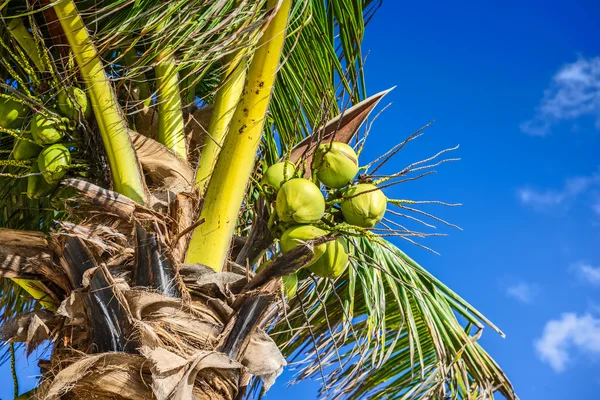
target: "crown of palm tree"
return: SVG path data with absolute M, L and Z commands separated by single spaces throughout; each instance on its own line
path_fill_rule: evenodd
M 392 236 L 423 246 L 415 240 L 433 234 L 404 228 L 403 220 L 433 227 L 424 218 L 455 226 L 419 209 L 419 204 L 444 202 L 389 199 L 390 210 L 380 225 L 371 231 L 339 222 L 333 215 L 328 237 L 309 242 L 286 255 L 274 243 L 274 214 L 258 180 L 267 166 L 288 159 L 309 170 L 313 152 L 320 143 L 333 140 L 356 144 L 359 155 L 372 125 L 364 123 L 387 91 L 367 98 L 361 47 L 365 26 L 381 3 L 376 1 L 318 0 L 291 1 L 123 0 L 47 1 L 7 2 L 1 5 L 0 100 L 19 104 L 30 110 L 17 126 L 0 123 L 0 302 L 2 309 L 0 335 L 4 341 L 25 342 L 29 352 L 46 339 L 54 351 L 49 365 L 42 364 L 44 376 L 37 395 L 55 398 L 71 388 L 79 396 L 101 388 L 108 398 L 133 398 L 142 395 L 164 398 L 228 398 L 258 396 L 270 386 L 287 359 L 295 362 L 296 380 L 322 379 L 322 398 L 431 398 L 488 399 L 498 392 L 508 398 L 517 398 L 508 379 L 478 342 L 485 325 L 503 334 L 483 315 L 385 238 Z M 38 115 L 64 125 L 62 142 L 73 157 L 65 177 L 47 197 L 27 196 L 29 179 L 44 175 L 31 169 L 38 158 L 16 159 L 13 149 L 17 141 L 34 142 L 28 135 Z M 195 260 L 192 249 L 208 254 L 195 240 L 221 210 L 210 199 L 226 195 L 216 192 L 221 171 L 245 158 L 241 153 L 229 154 L 226 149 L 247 147 L 248 186 L 219 182 L 243 199 L 234 208 L 232 232 L 223 239 L 228 246 L 217 266 Z M 442 158 L 451 148 L 385 177 L 376 174 L 381 166 L 423 133 L 424 127 L 362 169 L 357 181 L 377 184 L 380 188 L 421 178 L 450 158 Z M 337 279 L 319 278 L 303 269 L 318 244 L 344 237 L 350 267 Z M 72 87 L 84 89 L 95 113 L 91 119 L 76 111 L 75 118 L 66 118 L 56 105 L 62 92 L 73 102 Z M 246 133 L 247 122 L 235 119 L 260 110 L 256 148 L 229 133 Z M 287 299 L 280 294 L 280 277 L 297 272 L 301 282 L 296 295 Z M 117 366 L 132 385 L 125 394 L 112 387 L 118 368 L 102 371 L 99 366 Z M 193 382 L 189 388 L 160 377 L 171 367 Z M 267 64 L 277 71 L 270 100 L 258 90 L 268 81 Z M 94 372 L 105 379 L 103 386 L 83 373 L 76 380 L 74 370 Z M 261 371 L 261 353 L 273 365 Z M 271 264 L 255 274 L 257 266 Z M 8 348 L 0 360 L 10 358 Z M 238 104 L 252 104 L 250 111 Z

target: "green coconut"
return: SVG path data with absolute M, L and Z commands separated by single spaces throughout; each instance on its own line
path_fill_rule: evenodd
M 9 98 L 0 98 L 0 127 L 8 129 L 16 129 L 21 127 L 25 118 L 29 112 L 29 108 L 22 104 L 16 101 Z
M 42 149 L 39 145 L 26 140 L 15 139 L 13 150 L 13 158 L 16 160 L 23 160 L 32 158 L 37 157 Z M 22 137 L 28 139 L 33 139 L 30 133 L 26 131 L 22 131 Z
M 91 114 L 91 107 L 85 92 L 81 89 L 76 87 L 72 87 L 59 93 L 58 98 L 58 107 L 60 114 L 72 120 L 77 120 L 80 114 L 78 113 L 81 111 L 85 119 L 89 118 Z
M 297 274 L 293 273 L 282 277 L 283 287 L 286 297 L 291 298 L 295 295 L 298 285 L 298 279 Z M 260 271 L 268 266 L 273 260 L 269 260 L 257 267 L 256 273 L 260 272 Z
M 31 199 L 37 199 L 48 196 L 50 194 L 51 194 L 58 185 L 58 183 L 50 184 L 46 181 L 42 175 L 39 175 L 40 170 L 38 164 L 34 163 L 31 167 L 30 172 L 32 174 L 38 174 L 36 175 L 29 175 L 27 183 L 27 196 Z
M 358 171 L 358 157 L 355 151 L 348 144 L 341 142 L 333 142 L 320 145 L 315 155 L 315 159 L 312 166 L 316 168 L 317 178 L 326 186 L 332 188 L 341 188 L 352 182 Z
M 58 183 L 65 175 L 71 162 L 71 158 L 69 150 L 64 146 L 60 144 L 54 144 L 54 145 L 44 148 L 40 153 L 38 157 L 38 165 L 44 179 L 50 184 Z
M 282 277 L 282 279 L 285 293 L 287 297 L 287 298 L 291 298 L 296 294 L 298 286 L 298 279 L 297 274 L 293 273 Z
M 285 253 L 291 251 L 292 249 L 305 242 L 323 236 L 327 234 L 327 232 L 321 229 L 311 225 L 297 225 L 299 226 L 294 226 L 286 230 L 283 234 L 280 240 L 281 251 Z M 314 257 L 308 265 L 312 264 L 322 256 L 326 249 L 326 244 L 322 244 L 314 247 Z
M 312 182 L 306 179 L 300 178 L 294 178 L 284 183 L 278 192 L 276 200 L 276 208 L 277 214 L 281 220 L 285 222 L 302 223 L 311 223 L 319 221 L 325 211 L 325 200 L 319 188 Z
M 41 146 L 52 144 L 58 142 L 64 137 L 65 131 L 65 127 L 63 123 L 55 119 L 47 118 L 40 114 L 36 114 L 31 123 L 31 133 L 34 141 Z
M 269 167 L 267 169 L 261 180 L 261 184 L 272 188 L 276 191 L 280 190 L 281 184 L 285 181 L 289 180 L 293 177 L 295 170 L 296 166 L 290 162 L 281 162 L 272 165 Z
M 326 249 L 322 256 L 308 267 L 315 275 L 326 278 L 338 278 L 345 270 L 348 263 L 348 255 L 340 239 L 335 240 L 326 243 Z
M 344 199 L 340 205 L 344 219 L 350 224 L 366 228 L 371 228 L 377 225 L 381 220 L 385 213 L 387 205 L 387 199 L 383 192 L 374 185 L 370 184 L 360 184 L 346 189 L 343 194 Z

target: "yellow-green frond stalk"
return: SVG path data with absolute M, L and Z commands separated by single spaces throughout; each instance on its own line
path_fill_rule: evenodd
M 40 283 L 34 280 L 15 278 L 11 280 L 21 287 L 30 295 L 36 300 L 38 300 L 42 306 L 48 310 L 53 312 L 57 310 L 57 305 L 53 299 L 44 291 Z
M 196 186 L 200 192 L 200 195 L 203 195 L 213 170 L 227 131 L 236 108 L 240 100 L 246 75 L 246 58 L 247 52 L 242 50 L 228 59 L 228 68 L 224 73 L 221 85 L 215 96 L 214 106 L 210 122 L 208 128 L 208 133 L 209 137 L 205 140 L 205 146 L 203 147 L 196 175 Z
M 111 170 L 114 190 L 140 203 L 145 203 L 145 190 L 135 153 L 129 137 L 127 124 L 122 115 L 114 93 L 102 65 L 94 46 L 73 1 L 69 0 L 55 3 L 54 8 L 60 21 L 83 78 L 85 82 L 107 155 Z
M 25 26 L 20 18 L 14 18 L 8 24 L 8 29 L 19 44 L 38 69 L 38 70 L 42 71 L 46 70 L 39 50 L 34 39 L 29 32 L 26 26 Z
M 222 269 L 228 250 L 248 181 L 252 171 L 274 82 L 283 45 L 290 9 L 291 0 L 268 0 L 268 9 L 273 10 L 280 5 L 264 34 L 259 41 L 248 71 L 242 95 L 233 115 L 231 123 L 205 194 L 204 203 L 201 216 L 206 221 L 194 230 L 186 258 L 187 262 L 205 264 L 218 271 Z
M 166 52 L 161 59 L 155 69 L 158 90 L 157 93 L 158 115 L 158 141 L 173 151 L 183 159 L 187 159 L 183 112 L 177 69 L 175 60 L 173 55 Z

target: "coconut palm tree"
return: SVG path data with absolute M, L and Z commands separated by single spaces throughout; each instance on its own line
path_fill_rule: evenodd
M 50 359 L 38 361 L 42 375 L 38 387 L 21 398 L 52 399 L 233 399 L 261 396 L 291 360 L 297 361 L 297 379 L 321 379 L 323 398 L 427 398 L 488 399 L 499 393 L 510 400 L 517 397 L 502 370 L 477 342 L 485 325 L 502 334 L 488 319 L 385 238 L 396 237 L 411 245 L 431 233 L 404 228 L 404 220 L 432 227 L 424 218 L 454 226 L 420 209 L 421 204 L 442 202 L 384 198 L 381 188 L 427 176 L 435 167 L 449 161 L 447 149 L 390 175 L 377 174 L 381 166 L 423 133 L 424 127 L 372 162 L 362 163 L 357 178 L 358 160 L 371 125 L 364 122 L 387 91 L 367 97 L 362 66 L 361 42 L 365 26 L 379 5 L 377 1 L 318 0 L 169 0 L 6 1 L 1 5 L 0 38 L 0 214 L 1 338 L 11 351 L 18 342 L 29 353 L 39 346 L 48 347 Z

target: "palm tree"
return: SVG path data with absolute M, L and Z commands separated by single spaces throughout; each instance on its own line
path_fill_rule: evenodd
M 488 399 L 499 393 L 510 400 L 516 398 L 509 380 L 478 342 L 485 324 L 500 333 L 485 317 L 385 238 L 393 236 L 421 246 L 416 240 L 432 234 L 405 229 L 402 219 L 431 227 L 423 218 L 454 226 L 418 208 L 420 204 L 438 202 L 387 199 L 389 210 L 377 226 L 364 226 L 347 218 L 343 206 L 356 197 L 357 184 L 378 186 L 366 193 L 425 176 L 435 167 L 453 158 L 443 158 L 450 148 L 388 176 L 377 175 L 380 167 L 423 132 L 423 127 L 376 160 L 363 166 L 354 183 L 341 189 L 321 187 L 325 210 L 311 228 L 323 232 L 284 250 L 285 234 L 295 227 L 283 219 L 278 189 L 265 184 L 267 168 L 281 161 L 291 163 L 290 174 L 318 183 L 318 161 L 332 149 L 332 142 L 356 144 L 359 156 L 371 125 L 363 123 L 387 91 L 367 98 L 362 67 L 361 42 L 366 24 L 380 4 L 371 0 L 223 0 L 128 0 L 34 1 L 3 2 L 0 43 L 0 152 L 0 212 L 1 339 L 7 343 L 23 343 L 28 352 L 43 344 L 51 347 L 50 360 L 39 360 L 42 377 L 37 388 L 21 398 L 54 399 L 232 399 L 261 396 L 272 384 L 290 359 L 299 361 L 298 379 L 322 379 L 321 396 L 333 398 L 427 398 Z M 318 271 L 315 266 L 332 247 L 348 257 L 334 273 Z M 278 185 L 288 179 L 285 167 Z

